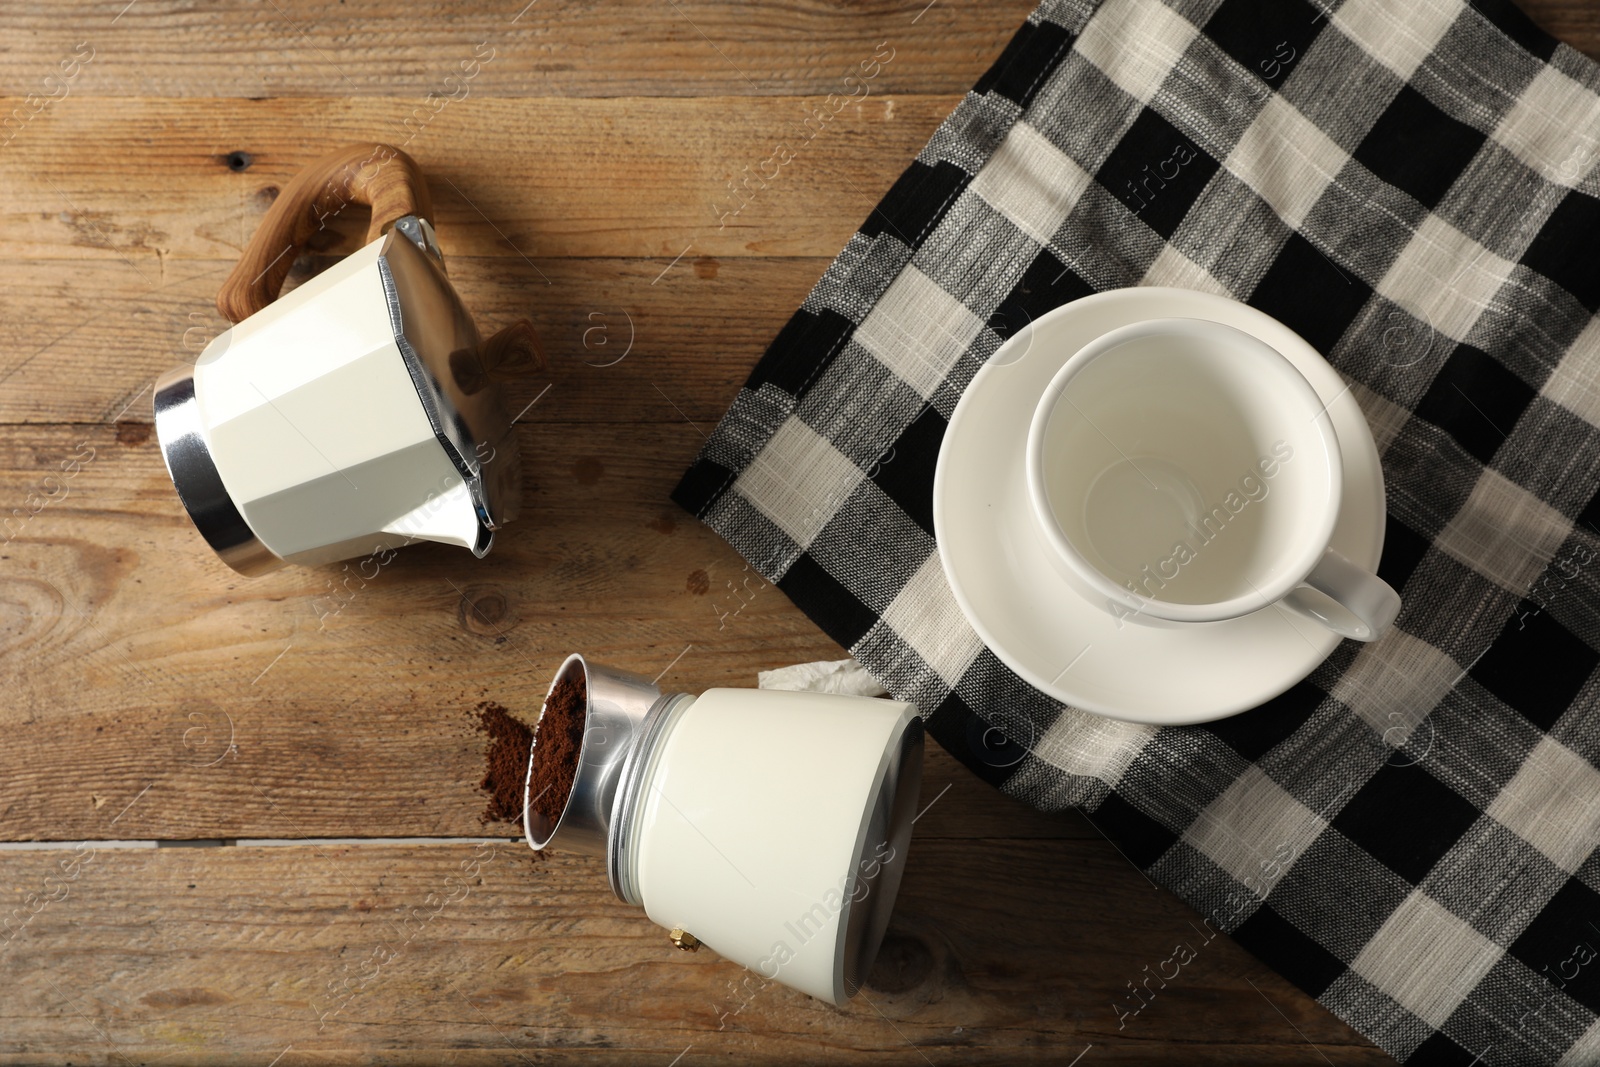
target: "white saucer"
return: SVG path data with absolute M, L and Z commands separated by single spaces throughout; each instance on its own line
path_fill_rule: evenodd
M 1024 455 L 1032 412 L 1055 372 L 1081 347 L 1110 330 L 1153 318 L 1186 317 L 1218 321 L 1254 335 L 1290 359 L 1327 403 L 1344 459 L 1343 505 L 1330 543 L 1356 565 L 1376 569 L 1383 545 L 1385 505 L 1379 456 L 1363 413 L 1338 373 L 1300 336 L 1262 312 L 1223 297 L 1189 290 L 1151 287 L 1114 290 L 1083 298 L 1049 312 L 1008 340 L 976 375 L 953 413 L 941 447 L 933 489 L 933 515 L 940 558 L 957 602 L 984 643 L 1024 680 L 1057 700 L 1107 717 L 1157 725 L 1189 724 L 1222 718 L 1262 704 L 1308 676 L 1339 644 L 1338 636 L 1278 605 L 1230 621 L 1168 628 L 1120 620 L 1083 598 L 1055 572 L 1035 528 L 1024 478 Z

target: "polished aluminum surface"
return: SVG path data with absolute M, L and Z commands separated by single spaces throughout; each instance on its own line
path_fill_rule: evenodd
M 619 781 L 646 717 L 662 698 L 661 690 L 642 677 L 587 662 L 581 654 L 573 654 L 562 664 L 551 684 L 551 693 L 564 677 L 582 677 L 586 693 L 585 730 L 572 789 L 560 818 L 554 822 L 531 811 L 529 789 L 533 761 L 538 755 L 537 726 L 524 791 L 524 819 L 526 840 L 536 850 L 552 844 L 564 850 L 599 856 L 607 854 Z
M 435 232 L 430 222 L 424 218 L 408 215 L 393 222 L 393 228 L 409 239 L 423 251 L 429 254 L 438 264 L 441 270 L 445 269 L 442 253 L 438 245 Z
M 865 981 L 885 935 L 905 866 L 920 788 L 925 731 L 921 720 L 912 716 L 897 743 L 886 748 L 876 783 L 872 805 L 856 847 L 856 862 L 850 870 L 851 883 L 847 895 L 846 913 L 840 924 L 838 952 L 846 996 L 855 996 Z
M 520 500 L 520 457 L 501 389 L 480 387 L 486 376 L 483 339 L 445 274 L 441 263 L 410 235 L 414 231 L 426 237 L 432 229 L 420 230 L 421 222 L 407 216 L 390 230 L 378 262 L 397 345 L 439 442 L 468 487 L 483 534 L 473 550 L 480 557 L 490 549 L 491 534 L 516 516 Z
M 183 504 L 196 528 L 225 563 L 240 573 L 255 577 L 284 565 L 256 536 L 226 491 L 202 432 L 194 387 L 194 366 L 182 365 L 165 372 L 155 383 L 153 406 L 155 425 L 166 467 Z
M 636 873 L 633 857 L 635 815 L 642 796 L 643 785 L 651 771 L 651 758 L 680 712 L 696 699 L 687 693 L 666 694 L 657 700 L 635 730 L 636 738 L 620 772 L 616 786 L 611 827 L 606 853 L 608 878 L 616 896 L 627 903 L 642 906 L 643 900 L 636 883 Z

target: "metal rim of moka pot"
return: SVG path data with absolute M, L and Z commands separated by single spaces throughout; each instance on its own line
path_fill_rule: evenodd
M 549 846 L 606 858 L 607 878 L 617 898 L 636 907 L 646 905 L 637 867 L 642 802 L 666 747 L 664 741 L 700 698 L 686 693 L 666 693 L 642 677 L 591 662 L 581 654 L 571 654 L 555 673 L 545 704 L 564 678 L 581 678 L 585 694 L 585 729 L 569 797 L 561 814 L 554 822 L 532 810 L 532 773 L 538 742 L 536 726 L 524 791 L 525 840 L 537 851 Z M 904 708 L 901 726 L 882 747 L 850 849 L 852 860 L 845 873 L 850 889 L 843 904 L 833 954 L 832 1003 L 839 1003 L 859 992 L 886 933 L 905 863 L 920 783 L 924 738 L 921 720 L 910 706 L 875 700 L 872 704 Z M 682 948 L 698 947 L 701 941 L 718 948 L 713 932 L 673 929 L 672 942 Z M 750 699 L 801 696 L 826 700 L 866 700 L 859 698 L 738 689 Z M 803 808 L 805 797 L 786 799 Z
M 168 474 L 190 519 L 210 547 L 231 569 L 248 576 L 267 573 L 283 563 L 263 544 L 238 509 L 223 482 L 207 444 L 195 390 L 193 364 L 173 367 L 159 377 L 154 385 L 154 422 Z
M 195 363 L 173 367 L 156 380 L 153 417 L 168 473 L 193 524 L 221 559 L 237 572 L 255 576 L 302 559 L 285 560 L 248 520 L 215 457 L 197 387 L 199 369 L 224 357 L 238 325 L 274 303 L 297 253 L 334 213 L 353 203 L 369 205 L 372 215 L 364 253 L 377 244 L 375 261 L 394 346 L 440 450 L 466 490 L 478 526 L 469 548 L 480 558 L 491 549 L 495 532 L 517 515 L 520 492 L 520 459 L 500 388 L 502 366 L 542 361 L 530 324 L 522 321 L 484 342 L 449 280 L 432 224 L 428 190 L 415 162 L 401 150 L 382 145 L 359 145 L 333 152 L 309 165 L 278 197 L 218 296 L 218 310 L 236 325 L 213 340 Z M 396 535 L 382 542 L 353 541 L 303 561 L 313 563 L 362 555 L 422 538 Z M 422 506 L 432 495 L 420 485 L 411 506 Z M 362 473 L 335 468 L 333 472 L 349 484 Z

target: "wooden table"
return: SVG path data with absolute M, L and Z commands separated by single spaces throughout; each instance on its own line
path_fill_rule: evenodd
M 768 341 L 871 207 L 1022 20 L 1031 0 L 875 0 L 861 5 L 685 0 L 473 4 L 222 0 L 205 13 L 173 0 L 7 5 L 0 17 L 4 94 L 0 356 L 0 672 L 0 839 L 0 873 L 1 1061 L 21 1063 L 685 1063 L 709 1060 L 972 1063 L 1384 1063 L 1385 1056 L 1230 942 L 1215 940 L 1135 1018 L 1112 1007 L 1180 942 L 1197 942 L 1196 915 L 1133 868 L 1078 814 L 1036 814 L 979 783 L 943 752 L 930 751 L 921 819 L 892 930 L 868 991 L 841 1011 L 755 980 L 709 952 L 683 955 L 639 912 L 613 900 L 600 863 L 533 853 L 481 819 L 485 740 L 470 715 L 486 699 L 531 719 L 559 659 L 576 649 L 683 690 L 754 684 L 757 669 L 843 655 L 777 591 L 746 584 L 738 557 L 666 496 Z M 224 325 L 211 307 L 217 287 L 280 186 L 325 148 L 370 137 L 405 143 L 430 176 L 439 235 L 454 279 L 486 333 L 529 313 L 548 345 L 548 372 L 513 387 L 525 465 L 526 512 L 485 561 L 441 546 L 412 547 L 368 579 L 332 567 L 241 579 L 210 555 L 179 506 L 150 427 L 150 384 L 161 370 L 193 356 Z M 893 50 L 869 88 L 732 218 L 729 188 L 883 46 Z M 1596 6 L 1547 0 L 1531 5 L 1544 25 L 1593 51 L 1600 45 Z M 356 245 L 360 220 L 346 220 L 295 272 L 299 280 Z

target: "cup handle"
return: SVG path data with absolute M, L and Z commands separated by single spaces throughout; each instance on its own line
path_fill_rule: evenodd
M 1392 587 L 1372 573 L 1355 565 L 1330 547 L 1304 582 L 1285 597 L 1282 603 L 1298 613 L 1319 623 L 1340 636 L 1366 642 L 1380 638 L 1392 624 L 1401 606 L 1400 597 Z M 1305 594 L 1308 589 L 1321 593 L 1320 597 Z

